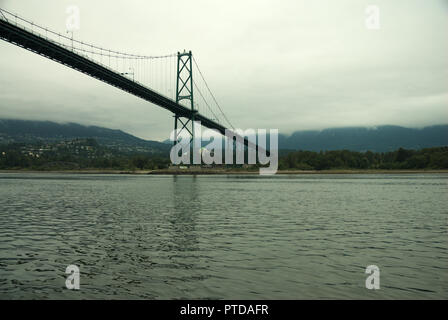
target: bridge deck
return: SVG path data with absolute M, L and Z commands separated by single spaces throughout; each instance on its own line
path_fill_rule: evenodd
M 151 89 L 131 80 L 112 70 L 89 59 L 40 36 L 30 32 L 20 27 L 0 18 L 0 38 L 6 41 L 50 59 L 118 88 L 152 103 L 168 110 L 179 116 L 190 118 L 193 112 L 195 113 L 195 121 L 201 121 L 202 125 L 208 128 L 214 129 L 225 135 L 226 128 L 218 123 L 186 107 L 181 105 L 170 99 L 156 92 Z M 243 143 L 248 146 L 256 147 L 245 138 Z

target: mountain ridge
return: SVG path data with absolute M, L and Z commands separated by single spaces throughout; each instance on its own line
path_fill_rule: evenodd
M 71 122 L 65 123 L 60 123 L 49 121 L 19 120 L 15 119 L 0 119 L 0 144 L 11 143 L 33 143 L 52 142 L 82 138 L 94 138 L 100 144 L 109 147 L 116 148 L 123 151 L 127 149 L 131 150 L 153 153 L 165 153 L 169 150 L 169 146 L 158 141 L 146 140 L 137 137 L 118 129 L 112 129 L 96 126 L 89 126 Z
M 418 149 L 448 145 L 448 126 L 443 124 L 418 128 L 409 128 L 391 125 L 387 125 L 372 127 L 354 127 L 332 128 L 317 130 L 296 131 L 289 135 L 279 134 L 279 149 L 316 151 L 333 150 L 341 150 L 385 152 L 395 150 L 399 148 L 412 149 Z M 170 143 L 142 139 L 118 129 L 112 129 L 96 126 L 87 126 L 71 122 L 67 123 L 60 123 L 49 121 L 19 120 L 12 119 L 0 119 L 0 144 L 19 142 L 20 143 L 51 142 L 81 138 L 94 138 L 102 145 L 123 150 L 137 151 L 153 153 L 167 153 L 171 147 Z
M 284 149 L 316 151 L 327 150 L 341 150 L 366 151 L 385 152 L 395 150 L 399 148 L 414 149 L 443 146 L 448 145 L 448 125 L 436 125 L 419 128 L 409 128 L 391 125 L 385 125 L 373 127 L 358 127 L 330 128 L 322 130 L 317 130 L 297 131 L 288 136 L 283 135 L 279 136 L 279 145 Z

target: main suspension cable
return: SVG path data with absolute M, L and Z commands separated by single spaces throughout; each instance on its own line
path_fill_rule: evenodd
M 225 119 L 232 129 L 234 129 L 234 127 L 227 117 L 224 113 L 216 99 L 209 87 L 207 82 L 204 77 L 193 55 L 193 60 L 198 71 L 200 75 L 206 86 L 206 87 L 210 94 L 212 98 L 218 107 L 221 113 Z

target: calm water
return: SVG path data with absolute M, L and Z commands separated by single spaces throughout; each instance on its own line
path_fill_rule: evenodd
M 68 299 L 75 298 L 114 299 L 133 298 L 158 299 L 189 298 L 236 299 L 387 298 L 420 298 L 425 299 L 448 298 L 448 239 L 447 226 L 448 174 L 394 175 L 300 175 L 268 177 L 250 176 L 160 176 L 36 174 L 0 174 L 0 299 L 35 298 Z M 81 274 L 81 289 L 73 292 L 65 288 L 65 268 L 71 264 L 79 265 Z M 380 268 L 380 290 L 365 289 L 365 267 L 372 264 Z

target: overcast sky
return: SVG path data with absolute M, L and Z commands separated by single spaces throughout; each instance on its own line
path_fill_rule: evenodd
M 240 128 L 278 128 L 282 134 L 300 130 L 350 126 L 372 126 L 388 124 L 416 127 L 448 123 L 448 0 L 442 0 L 290 0 L 223 1 L 205 0 L 186 1 L 170 0 L 81 0 L 0 0 L 0 7 L 14 12 L 57 31 L 65 32 L 68 5 L 78 5 L 81 13 L 81 29 L 75 32 L 75 38 L 121 51 L 151 55 L 171 53 L 185 49 L 192 50 L 217 99 L 234 125 Z M 15 118 L 74 122 L 120 129 L 146 139 L 166 140 L 173 126 L 173 118 L 169 112 L 99 81 L 8 43 L 0 41 L 0 118 Z M 380 29 L 371 30 L 366 27 L 367 5 L 376 5 L 380 11 Z

